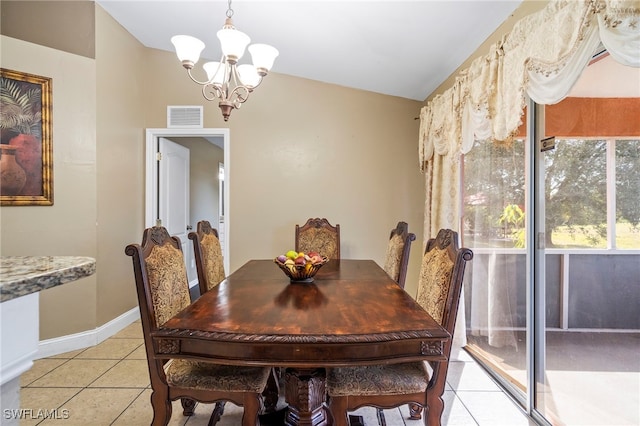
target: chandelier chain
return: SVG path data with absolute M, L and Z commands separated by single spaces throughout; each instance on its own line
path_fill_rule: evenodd
M 232 17 L 234 13 L 233 9 L 231 8 L 231 4 L 232 0 L 228 0 L 228 10 L 227 8 L 226 14 L 227 18 L 232 18 Z

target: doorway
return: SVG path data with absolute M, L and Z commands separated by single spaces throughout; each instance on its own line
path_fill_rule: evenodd
M 179 142 L 181 138 L 202 138 L 201 144 L 209 143 L 218 145 L 222 148 L 225 167 L 225 178 L 223 182 L 223 201 L 225 208 L 224 220 L 219 225 L 212 223 L 214 227 L 220 227 L 219 231 L 225 235 L 224 241 L 221 241 L 221 246 L 224 257 L 224 269 L 229 272 L 229 226 L 230 222 L 229 207 L 229 184 L 230 158 L 229 129 L 203 128 L 194 129 L 186 128 L 151 128 L 146 130 L 146 142 L 145 159 L 146 163 L 145 182 L 145 227 L 155 226 L 159 217 L 159 207 L 162 203 L 163 194 L 159 193 L 159 187 L 158 182 L 159 170 L 157 156 L 159 138 L 166 138 Z M 210 168 L 211 176 L 218 177 L 218 163 L 214 162 Z M 212 220 L 204 217 L 196 220 Z M 191 201 L 197 203 L 197 197 Z M 196 223 L 190 225 L 195 228 Z

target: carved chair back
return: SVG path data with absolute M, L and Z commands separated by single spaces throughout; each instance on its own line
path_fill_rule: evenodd
M 295 250 L 299 252 L 304 252 L 315 251 L 324 256 L 326 256 L 330 259 L 340 260 L 340 224 L 332 226 L 326 218 L 311 218 L 302 226 L 296 224 L 295 231 Z
M 409 404 L 411 419 L 420 419 L 422 406 L 427 408 L 424 423 L 430 425 L 440 425 L 444 404 L 442 399 L 451 349 L 451 340 L 443 346 L 443 353 L 447 361 L 430 362 L 431 374 L 422 362 L 412 362 L 397 364 L 328 368 L 327 373 L 327 392 L 329 396 L 329 409 L 335 426 L 347 426 L 347 412 L 365 406 L 374 406 L 380 408 L 391 408 Z M 428 240 L 422 261 L 416 301 L 444 328 L 453 336 L 465 266 L 473 255 L 470 249 L 458 248 L 458 234 L 450 229 L 441 229 L 436 238 Z
M 394 281 L 396 281 L 401 288 L 404 288 L 406 279 L 410 250 L 411 244 L 416 238 L 415 234 L 408 232 L 408 224 L 402 221 L 397 224 L 396 228 L 391 230 L 385 260 L 384 269 Z
M 217 229 L 211 227 L 210 221 L 200 221 L 197 225 L 196 232 L 189 233 L 188 238 L 192 240 L 194 249 L 194 254 L 199 285 L 200 294 L 203 294 L 218 284 L 226 278 L 224 267 L 223 257 Z
M 165 227 L 158 226 L 145 229 L 141 244 L 129 244 L 125 249 L 125 253 L 132 258 L 135 279 L 152 390 L 151 401 L 153 412 L 152 426 L 169 424 L 172 412 L 172 401 L 181 399 L 184 415 L 193 415 L 196 400 L 205 403 L 217 403 L 211 415 L 210 424 L 214 424 L 222 414 L 225 401 L 231 401 L 236 405 L 244 407 L 242 426 L 255 426 L 258 422 L 258 413 L 263 404 L 261 393 L 265 388 L 271 369 L 267 367 L 236 367 L 185 359 L 157 359 L 151 334 L 191 303 L 186 268 L 179 238 L 170 236 Z M 168 342 L 158 348 L 160 353 L 174 353 L 176 342 Z
M 136 285 L 141 313 L 141 318 L 145 337 L 191 303 L 186 269 L 179 239 L 169 235 L 167 229 L 160 226 L 144 229 L 142 245 L 134 244 L 126 246 L 126 254 L 133 257 Z
M 429 239 L 425 248 L 425 254 L 422 261 L 416 300 L 435 320 L 453 336 L 462 288 L 466 262 L 473 258 L 473 252 L 466 248 L 458 248 L 458 233 L 450 229 L 440 229 L 435 239 Z M 447 361 L 435 362 L 430 363 L 433 370 L 427 391 L 440 395 L 445 386 L 451 351 L 452 339 L 443 347 L 443 354 L 447 357 Z

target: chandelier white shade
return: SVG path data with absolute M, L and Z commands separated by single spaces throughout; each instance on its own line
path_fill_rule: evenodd
M 186 35 L 175 35 L 171 40 L 176 50 L 177 55 L 180 61 L 189 63 L 191 67 L 199 61 L 200 55 L 205 46 L 203 42 L 194 37 Z
M 217 36 L 220 41 L 223 55 L 226 56 L 229 61 L 237 61 L 242 57 L 246 48 L 250 41 L 250 37 L 240 31 L 233 29 L 222 29 L 217 32 Z
M 266 72 L 271 69 L 275 60 L 279 53 L 277 49 L 269 45 L 263 44 L 254 44 L 247 47 L 251 55 L 253 64 L 258 70 L 262 69 Z
M 238 109 L 247 100 L 249 95 L 261 82 L 263 77 L 267 75 L 279 53 L 274 47 L 264 44 L 255 44 L 248 46 L 250 42 L 250 37 L 241 31 L 236 30 L 231 19 L 233 13 L 230 0 L 226 20 L 222 29 L 216 33 L 221 45 L 222 55 L 220 61 L 208 62 L 202 65 L 207 77 L 207 81 L 199 81 L 192 74 L 192 69 L 199 60 L 205 45 L 202 41 L 194 37 L 186 35 L 177 35 L 171 38 L 178 57 L 189 76 L 194 82 L 202 86 L 202 94 L 208 101 L 218 100 L 224 120 L 227 121 L 233 109 Z M 247 64 L 237 65 L 238 61 L 243 57 L 246 49 L 251 55 L 253 65 Z

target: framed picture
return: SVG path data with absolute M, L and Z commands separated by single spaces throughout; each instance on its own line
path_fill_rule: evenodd
M 0 206 L 53 205 L 52 116 L 52 83 L 51 78 L 0 68 Z

